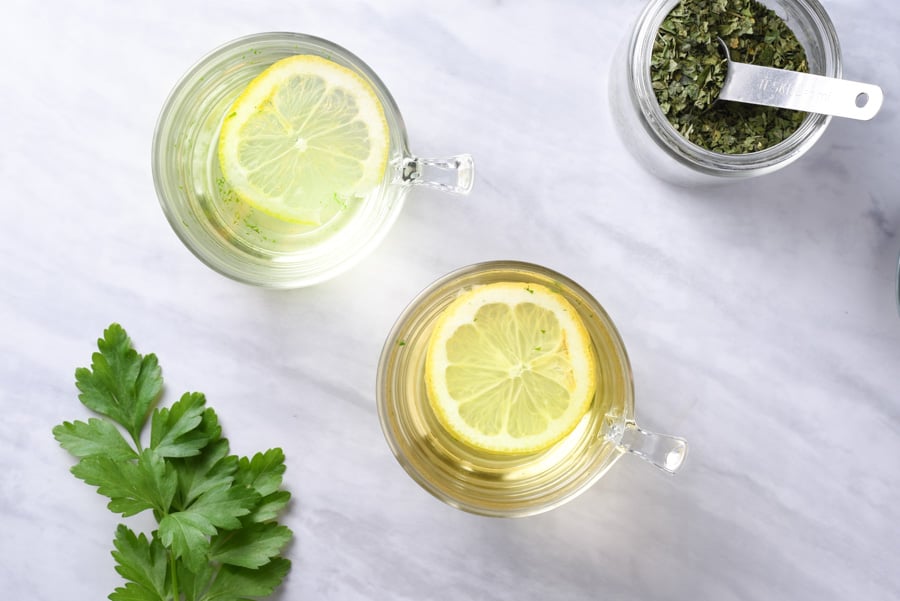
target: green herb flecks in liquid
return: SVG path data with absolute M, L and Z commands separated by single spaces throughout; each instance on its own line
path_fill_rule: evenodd
M 717 38 L 721 38 L 728 47 L 733 61 L 808 73 L 807 59 L 803 47 L 782 18 L 755 0 L 682 0 L 667 16 L 659 28 L 652 52 L 650 72 L 652 85 L 660 107 L 673 127 L 690 142 L 709 150 L 726 154 L 739 154 L 759 151 L 779 143 L 795 132 L 806 116 L 805 112 L 717 100 L 727 72 L 727 63 Z
M 332 196 L 333 202 L 342 210 L 346 210 L 349 206 L 347 198 L 342 196 L 335 192 Z

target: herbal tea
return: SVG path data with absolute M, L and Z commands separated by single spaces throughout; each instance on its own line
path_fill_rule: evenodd
M 362 78 L 341 65 L 313 55 L 287 56 L 262 70 L 253 59 L 263 53 L 250 50 L 245 69 L 236 71 L 220 83 L 223 93 L 209 96 L 217 101 L 198 107 L 199 128 L 186 128 L 183 152 L 192 168 L 184 185 L 191 187 L 203 212 L 224 238 L 257 250 L 296 251 L 322 243 L 339 232 L 355 215 L 381 183 L 388 157 L 389 131 L 382 107 L 373 89 Z
M 232 41 L 205 56 L 179 81 L 166 101 L 157 124 L 153 149 L 153 173 L 158 197 L 170 224 L 185 245 L 208 266 L 231 278 L 251 284 L 281 288 L 308 286 L 334 277 L 365 257 L 381 242 L 401 212 L 406 194 L 415 184 L 466 195 L 474 182 L 474 164 L 469 154 L 442 159 L 427 159 L 411 155 L 402 118 L 387 88 L 364 62 L 342 47 L 317 37 L 285 32 L 256 34 Z
M 517 263 L 499 263 L 473 267 L 438 282 L 419 297 L 400 320 L 386 343 L 379 369 L 379 409 L 386 436 L 399 460 L 415 479 L 437 497 L 459 508 L 489 515 L 524 515 L 546 510 L 570 498 L 601 476 L 623 450 L 613 439 L 633 412 L 630 367 L 619 337 L 602 308 L 572 281 L 541 267 Z

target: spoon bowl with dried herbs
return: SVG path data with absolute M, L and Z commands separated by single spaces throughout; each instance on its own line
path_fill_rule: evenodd
M 718 102 L 729 71 L 729 60 L 719 47 L 721 39 L 735 61 L 802 73 L 809 71 L 805 49 L 787 23 L 772 10 L 756 0 L 681 0 L 668 14 L 659 27 L 650 61 L 650 75 L 653 89 L 660 108 L 672 126 L 692 143 L 711 151 L 728 154 L 757 152 L 782 142 L 799 128 L 807 115 L 802 111 L 732 102 Z
M 883 102 L 883 90 L 877 85 L 786 70 L 732 61 L 727 45 L 721 38 L 717 38 L 726 59 L 726 76 L 716 99 L 772 107 L 818 113 L 860 120 L 871 120 L 879 111 Z

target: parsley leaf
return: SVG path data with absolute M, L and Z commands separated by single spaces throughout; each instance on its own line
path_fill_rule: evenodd
M 114 424 L 108 421 L 96 418 L 90 418 L 86 423 L 81 421 L 67 422 L 53 428 L 54 436 L 61 446 L 77 457 L 85 457 L 93 455 L 104 455 L 114 460 L 127 460 L 137 458 L 137 454 L 123 437 Z
M 183 559 L 188 569 L 195 572 L 199 570 L 206 561 L 209 544 L 208 536 L 216 534 L 217 530 L 207 517 L 201 513 L 183 511 L 169 514 L 161 520 L 159 526 L 159 537 L 165 547 L 172 549 L 175 557 Z
M 186 457 L 198 455 L 200 451 L 209 441 L 207 434 L 198 428 L 202 421 L 205 405 L 205 396 L 201 393 L 187 393 L 169 409 L 163 408 L 154 410 L 151 421 L 151 439 L 150 446 L 160 455 L 164 457 Z
M 104 337 L 98 340 L 99 352 L 93 354 L 91 368 L 80 368 L 76 370 L 76 386 L 81 392 L 79 398 L 84 405 L 122 425 L 131 435 L 133 440 L 138 440 L 142 428 L 151 407 L 158 397 L 162 388 L 161 372 L 155 355 L 142 356 L 133 349 L 126 333 L 118 324 L 113 324 L 104 331 Z
M 258 493 L 247 487 L 233 487 L 226 484 L 209 490 L 201 495 L 188 509 L 169 514 L 160 521 L 159 535 L 163 545 L 173 550 L 176 558 L 183 557 L 188 567 L 196 571 L 207 559 L 206 555 L 210 545 L 208 537 L 217 533 L 219 528 L 234 529 L 241 527 L 240 516 L 247 515 L 258 498 Z
M 283 474 L 285 470 L 283 451 L 278 448 L 268 450 L 264 453 L 258 453 L 251 459 L 241 458 L 235 478 L 236 483 L 252 486 L 261 495 L 267 495 L 278 490 L 281 484 Z
M 93 354 L 91 367 L 76 369 L 76 384 L 82 404 L 105 417 L 63 423 L 53 428 L 53 435 L 62 447 L 79 459 L 70 472 L 109 498 L 108 509 L 127 517 L 150 509 L 160 526 L 149 535 L 137 534 L 124 525 L 119 525 L 113 542 L 116 571 L 127 581 L 108 596 L 111 601 L 240 601 L 271 594 L 289 570 L 290 562 L 279 555 L 293 535 L 290 530 L 274 521 L 291 497 L 281 486 L 285 467 L 282 449 L 271 449 L 247 459 L 230 454 L 228 440 L 222 436 L 217 416 L 201 393 L 186 393 L 169 408 L 152 409 L 162 391 L 162 376 L 155 355 L 139 355 L 122 327 L 113 323 L 98 342 L 99 352 Z M 141 434 L 150 420 L 149 445 L 142 447 Z M 121 426 L 131 437 L 130 443 L 117 427 Z
M 200 601 L 204 595 L 215 575 L 218 571 L 220 567 L 210 563 L 203 564 L 200 570 L 196 572 L 190 570 L 181 562 L 176 562 L 176 573 L 180 591 L 184 596 L 184 601 Z
M 256 522 L 263 522 L 275 518 L 280 510 L 286 506 L 290 499 L 290 492 L 279 490 L 285 469 L 283 452 L 277 448 L 268 450 L 264 453 L 257 453 L 252 459 L 242 458 L 239 462 L 234 482 L 251 486 L 262 496 L 245 521 Z
M 290 568 L 290 561 L 279 557 L 258 569 L 254 570 L 226 565 L 220 571 L 201 601 L 246 601 L 247 597 L 257 597 L 270 595 L 281 582 Z
M 165 462 L 151 449 L 146 449 L 136 462 L 115 460 L 106 455 L 92 455 L 84 458 L 70 470 L 73 474 L 87 483 L 98 487 L 98 493 L 110 498 L 109 509 L 126 517 L 137 514 L 147 509 L 165 512 L 170 505 L 177 485 L 177 478 L 173 467 Z
M 211 543 L 210 559 L 221 563 L 254 569 L 263 566 L 279 554 L 281 550 L 291 539 L 291 531 L 287 528 L 272 522 L 251 524 L 243 528 L 214 537 Z
M 205 492 L 189 507 L 188 511 L 204 515 L 213 524 L 221 528 L 233 529 L 241 527 L 240 517 L 248 514 L 260 497 L 252 488 L 244 486 L 221 485 Z
M 245 519 L 245 521 L 254 522 L 262 522 L 275 519 L 283 508 L 287 505 L 292 495 L 288 491 L 280 490 L 263 497 L 260 500 L 251 512 Z
M 208 445 L 199 456 L 190 458 L 177 463 L 178 469 L 178 499 L 175 504 L 178 509 L 184 509 L 198 497 L 205 492 L 221 485 L 230 485 L 233 481 L 233 475 L 237 468 L 239 459 L 235 456 L 229 454 L 229 446 L 227 440 L 221 439 Z
M 122 577 L 129 581 L 124 588 L 119 588 L 109 597 L 114 601 L 143 600 L 144 599 L 166 601 L 167 556 L 164 548 L 158 539 L 148 540 L 144 534 L 137 535 L 124 525 L 118 525 L 114 542 L 115 549 L 112 554 L 117 563 L 116 570 Z

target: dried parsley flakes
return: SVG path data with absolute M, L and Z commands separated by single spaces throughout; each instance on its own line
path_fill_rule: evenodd
M 652 85 L 661 109 L 675 129 L 691 142 L 712 151 L 728 154 L 748 153 L 762 150 L 783 141 L 799 127 L 807 113 L 798 111 L 717 100 L 726 75 L 727 65 L 717 38 L 727 43 L 733 61 L 804 72 L 808 72 L 807 58 L 802 45 L 784 21 L 779 16 L 756 0 L 682 0 L 661 23 L 653 48 L 650 71 Z

